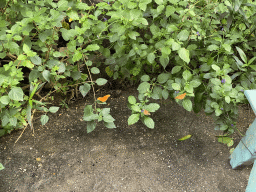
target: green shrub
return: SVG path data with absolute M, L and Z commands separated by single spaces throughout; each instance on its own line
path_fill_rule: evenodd
M 216 130 L 222 130 L 229 133 L 233 133 L 236 126 L 237 113 L 239 104 L 247 102 L 242 91 L 256 88 L 254 80 L 256 67 L 255 62 L 255 3 L 248 1 L 186 0 L 126 0 L 106 1 L 93 6 L 77 1 L 61 0 L 57 2 L 47 1 L 7 1 L 5 5 L 1 7 L 0 23 L 0 56 L 2 65 L 0 69 L 0 112 L 1 126 L 0 135 L 11 132 L 14 128 L 22 128 L 28 124 L 32 125 L 32 120 L 35 110 L 41 110 L 46 113 L 40 118 L 43 125 L 48 121 L 47 112 L 56 112 L 58 107 L 47 108 L 44 99 L 50 96 L 54 91 L 66 93 L 71 88 L 85 96 L 95 84 L 102 86 L 108 81 L 102 78 L 92 79 L 92 74 L 99 74 L 102 67 L 114 79 L 133 79 L 142 81 L 138 88 L 140 104 L 133 96 L 129 97 L 129 106 L 132 111 L 132 116 L 128 119 L 128 124 L 136 123 L 140 118 L 147 127 L 154 128 L 154 121 L 145 112 L 155 112 L 160 106 L 156 104 L 146 104 L 150 98 L 157 99 L 173 98 L 188 111 L 200 112 L 203 108 L 205 113 L 216 116 Z M 96 104 L 101 104 L 95 97 L 95 106 L 91 105 L 86 106 L 84 112 L 84 119 L 87 123 L 87 133 L 95 129 L 97 121 L 103 121 L 108 128 L 114 128 L 114 119 L 110 114 L 110 108 L 100 109 Z M 45 84 L 50 84 L 54 90 L 38 100 L 34 97 Z M 93 63 L 89 58 L 101 55 L 106 59 L 104 65 Z M 24 68 L 30 69 L 29 76 L 23 75 Z M 29 82 L 27 87 L 21 84 L 27 77 Z M 25 96 L 26 88 L 29 94 Z

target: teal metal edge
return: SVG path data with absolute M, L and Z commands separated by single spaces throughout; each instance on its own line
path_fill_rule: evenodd
M 255 164 L 256 160 L 255 159 L 253 167 L 251 171 L 247 187 L 245 192 L 255 192 L 256 190 L 256 162 Z
M 256 114 L 256 90 L 245 90 L 244 93 L 252 108 L 255 114 Z

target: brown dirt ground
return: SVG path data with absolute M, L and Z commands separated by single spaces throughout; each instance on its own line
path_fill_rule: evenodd
M 187 192 L 191 191 L 202 192 L 245 192 L 252 165 L 239 170 L 232 170 L 229 161 L 229 148 L 225 145 L 217 142 L 216 136 L 221 133 L 214 130 L 213 119 L 202 112 L 198 114 L 187 112 L 175 102 L 166 101 L 159 110 L 151 115 L 155 122 L 155 129 L 149 129 L 140 122 L 130 126 L 126 124 L 131 112 L 127 107 L 127 97 L 138 93 L 135 89 L 128 89 L 116 98 L 111 97 L 108 101 L 106 106 L 111 108 L 111 114 L 115 119 L 116 129 L 107 129 L 100 122 L 92 133 L 86 134 L 86 123 L 82 119 L 84 106 L 92 101 L 90 97 L 72 102 L 69 109 L 62 108 L 55 114 L 49 114 L 51 120 L 44 126 L 40 125 L 40 118 L 34 119 L 34 126 L 35 136 L 28 127 L 18 142 L 13 144 L 23 131 L 18 131 L 0 138 L 0 161 L 6 168 L 0 172 L 0 192 L 6 192 L 85 192 L 89 191 L 110 192 L 116 191 L 125 192 L 143 192 L 154 191 Z M 243 134 L 255 117 L 249 106 L 242 106 L 239 113 L 238 127 Z M 178 139 L 188 134 L 193 136 L 189 139 L 184 141 L 178 141 Z M 236 146 L 240 140 L 239 136 L 234 135 Z M 97 93 L 97 96 L 101 96 L 105 93 Z

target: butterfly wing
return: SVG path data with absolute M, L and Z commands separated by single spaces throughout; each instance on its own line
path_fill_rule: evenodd
M 143 111 L 144 115 L 150 115 L 150 112 L 144 109 Z
M 185 98 L 186 94 L 187 93 L 184 93 L 180 95 L 175 97 L 175 99 L 177 99 L 181 100 Z
M 110 96 L 111 95 L 105 95 L 104 97 L 100 97 L 96 99 L 100 101 L 102 102 L 106 102 L 107 100 Z

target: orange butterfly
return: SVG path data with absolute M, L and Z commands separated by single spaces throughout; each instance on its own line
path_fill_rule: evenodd
M 144 109 L 141 111 L 145 114 L 143 115 L 150 115 L 150 112 Z
M 111 95 L 106 95 L 103 97 L 99 97 L 96 99 L 102 102 L 106 102 L 107 100 L 110 96 Z
M 175 97 L 175 99 L 177 99 L 181 100 L 185 98 L 186 94 L 187 93 L 184 93 L 180 95 Z

